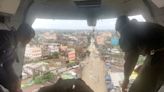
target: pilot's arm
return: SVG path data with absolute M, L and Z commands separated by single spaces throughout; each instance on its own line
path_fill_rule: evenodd
M 125 52 L 125 56 L 124 57 L 125 61 L 124 68 L 124 81 L 122 87 L 122 91 L 125 92 L 126 92 L 127 87 L 129 82 L 129 78 L 131 74 L 133 71 L 138 59 L 139 55 L 139 50 L 137 44 L 136 38 L 133 38 L 136 36 L 131 36 L 131 34 L 125 34 L 127 35 L 122 35 L 119 41 L 120 48 L 124 51 L 122 52 Z
M 126 92 L 129 81 L 129 78 L 134 69 L 135 66 L 137 62 L 139 56 L 139 52 L 135 50 L 134 51 L 130 51 L 125 53 L 125 58 L 124 71 L 124 81 L 122 86 L 123 92 Z

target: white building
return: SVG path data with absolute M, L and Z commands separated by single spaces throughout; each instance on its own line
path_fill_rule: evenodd
M 25 53 L 25 57 L 26 57 L 30 59 L 36 59 L 41 58 L 42 54 L 41 47 L 33 46 L 27 45 L 26 48 Z

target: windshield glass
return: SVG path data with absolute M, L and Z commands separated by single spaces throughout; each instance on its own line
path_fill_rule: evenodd
M 110 19 L 101 19 L 97 20 L 97 24 L 96 27 L 92 27 L 88 26 L 86 20 L 71 20 L 49 19 L 44 19 L 36 18 L 32 26 L 35 30 L 36 34 L 35 38 L 27 45 L 25 53 L 25 62 L 23 68 L 23 74 L 22 87 L 25 92 L 33 92 L 30 90 L 35 90 L 43 86 L 52 84 L 60 78 L 65 79 L 63 80 L 70 79 L 76 79 L 80 78 L 86 82 L 93 90 L 99 90 L 99 92 L 105 92 L 108 88 L 113 89 L 112 87 L 120 86 L 119 83 L 123 81 L 123 66 L 124 60 L 123 58 L 124 54 L 120 48 L 118 43 L 119 36 L 116 34 L 115 29 L 116 18 Z M 140 22 L 144 22 L 145 20 L 142 15 L 138 15 L 134 16 L 129 16 L 130 19 L 136 19 Z M 143 62 L 143 58 L 142 56 L 139 64 Z M 137 76 L 134 74 L 131 79 L 133 79 Z M 94 87 L 97 85 L 99 87 Z

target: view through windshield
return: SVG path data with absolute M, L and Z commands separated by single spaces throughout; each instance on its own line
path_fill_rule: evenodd
M 95 92 L 105 92 L 108 90 L 115 90 L 120 91 L 120 85 L 123 79 L 123 68 L 124 60 L 123 58 L 124 54 L 121 50 L 119 46 L 119 34 L 115 30 L 115 25 L 116 19 L 102 19 L 97 21 L 97 27 L 91 27 L 87 26 L 87 22 L 84 20 L 61 20 L 45 19 L 41 19 L 37 18 L 34 22 L 32 26 L 35 30 L 36 34 L 35 38 L 27 45 L 25 53 L 25 62 L 23 68 L 22 79 L 23 77 L 22 83 L 22 87 L 25 92 L 35 92 L 40 88 L 44 86 L 50 85 L 56 82 L 59 78 L 66 79 L 76 79 L 80 78 L 85 81 L 88 86 Z M 136 19 L 139 21 L 145 21 L 141 14 L 136 16 L 131 16 L 130 19 Z M 137 74 L 133 73 L 131 80 L 134 80 Z M 140 57 L 140 63 L 138 64 L 143 63 L 144 57 Z

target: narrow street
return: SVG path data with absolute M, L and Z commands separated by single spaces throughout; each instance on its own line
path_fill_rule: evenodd
M 105 68 L 104 63 L 100 58 L 98 54 L 98 52 L 94 44 L 94 42 L 92 39 L 91 44 L 88 49 L 90 52 L 90 56 L 84 61 L 86 64 L 82 72 L 82 78 L 88 85 L 89 86 L 95 91 L 93 92 L 107 92 L 105 81 Z

